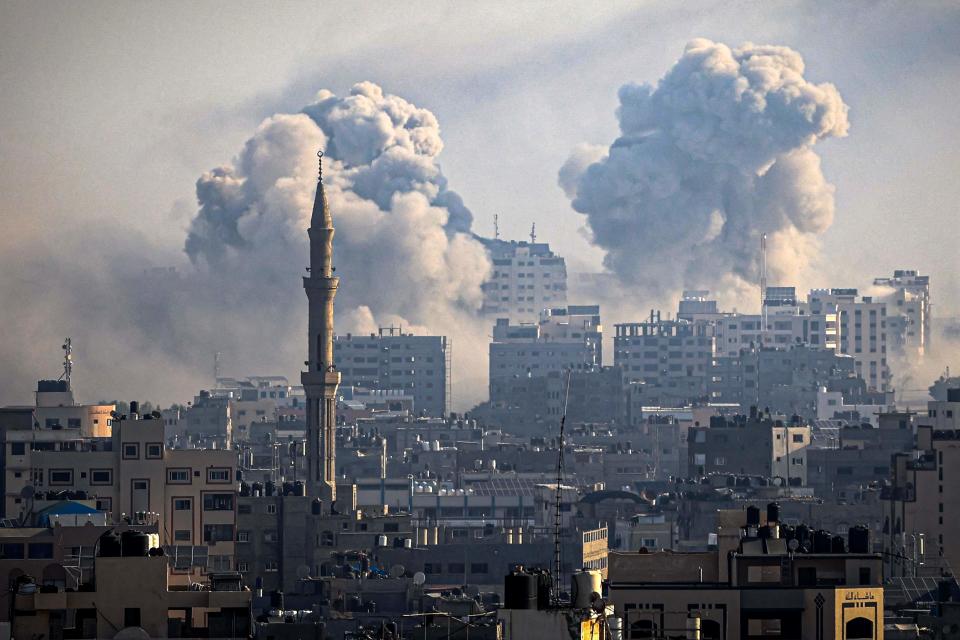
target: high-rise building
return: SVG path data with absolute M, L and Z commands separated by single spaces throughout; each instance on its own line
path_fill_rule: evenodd
M 868 390 L 879 391 L 889 390 L 891 375 L 887 357 L 888 332 L 886 303 L 869 296 L 858 297 L 858 289 L 811 289 L 806 305 L 811 315 L 828 315 L 835 311 L 837 318 L 838 349 L 840 353 L 851 355 L 855 360 L 857 374 L 867 382 Z
M 491 318 L 507 318 L 511 323 L 536 322 L 542 309 L 565 306 L 567 299 L 567 272 L 564 258 L 551 251 L 547 243 L 520 241 L 507 241 L 495 239 L 485 242 L 494 266 L 489 279 L 483 286 L 484 298 L 482 313 Z
M 888 346 L 899 355 L 910 356 L 922 356 L 929 351 L 931 332 L 931 313 L 929 276 L 919 275 L 916 270 L 895 270 L 893 277 L 875 278 L 874 286 L 891 288 L 889 292 L 878 297 L 887 304 L 887 321 L 891 342 Z
M 336 398 L 341 376 L 334 363 L 333 348 L 334 299 L 340 279 L 333 275 L 332 250 L 334 230 L 331 212 L 326 200 L 322 179 L 322 151 L 317 188 L 309 231 L 310 247 L 310 260 L 309 275 L 302 280 L 308 299 L 308 370 L 302 373 L 301 380 L 305 391 L 306 403 L 307 466 L 308 470 L 307 487 L 310 494 L 324 499 L 328 505 L 336 498 L 335 446 Z
M 446 336 L 416 336 L 397 327 L 380 328 L 379 333 L 362 336 L 349 334 L 335 337 L 333 346 L 335 363 L 342 376 L 342 385 L 372 391 L 399 390 L 413 397 L 413 410 L 418 415 L 441 417 L 449 412 L 447 386 L 449 379 L 448 359 L 451 355 L 451 346 Z
M 490 344 L 489 374 L 491 401 L 497 403 L 501 391 L 511 384 L 510 380 L 518 378 L 534 378 L 565 370 L 591 370 L 602 365 L 602 325 L 600 321 L 599 306 L 574 305 L 563 308 L 546 309 L 541 313 L 539 324 L 512 325 L 507 318 L 499 318 L 493 329 L 493 340 Z

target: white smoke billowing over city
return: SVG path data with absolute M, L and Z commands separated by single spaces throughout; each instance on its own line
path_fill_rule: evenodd
M 456 372 L 483 375 L 485 347 L 472 337 L 483 331 L 476 314 L 482 302 L 481 286 L 490 269 L 485 247 L 469 233 L 472 217 L 456 193 L 450 191 L 435 159 L 443 148 L 438 121 L 430 111 L 417 107 L 371 83 L 359 83 L 343 98 L 324 90 L 299 114 L 278 114 L 264 121 L 233 163 L 203 174 L 196 186 L 201 209 L 191 223 L 185 251 L 197 267 L 286 308 L 303 296 L 300 281 L 306 262 L 309 219 L 317 181 L 317 149 L 325 149 L 324 181 L 336 228 L 334 262 L 342 283 L 336 299 L 337 333 L 370 332 L 387 324 L 450 336 L 456 346 Z M 272 328 L 293 331 L 295 347 L 305 349 L 305 313 L 297 313 Z
M 82 229 L 58 239 L 55 248 L 34 244 L 5 251 L 2 259 L 11 275 L 1 281 L 3 300 L 23 302 L 0 307 L 0 321 L 22 338 L 0 342 L 4 402 L 24 402 L 32 380 L 59 375 L 59 346 L 66 335 L 73 338 L 76 358 L 75 385 L 82 400 L 139 398 L 152 401 L 181 402 L 212 383 L 214 352 L 220 352 L 223 375 L 287 375 L 295 385 L 307 351 L 307 306 L 301 280 L 309 259 L 307 230 L 317 183 L 317 151 L 324 148 L 324 181 L 335 224 L 334 263 L 342 282 L 336 300 L 336 332 L 374 332 L 379 326 L 400 325 L 406 331 L 448 335 L 454 344 L 454 406 L 462 409 L 478 402 L 485 393 L 487 323 L 477 319 L 489 263 L 484 247 L 470 232 L 472 216 L 457 194 L 448 189 L 436 159 L 443 146 L 436 116 L 369 83 L 360 83 L 342 98 L 324 90 L 299 114 L 277 114 L 264 120 L 232 161 L 202 174 L 195 187 L 199 205 L 181 247 L 158 247 L 136 227 L 135 217 L 115 228 Z M 179 263 L 176 271 L 158 267 Z M 191 263 L 183 266 L 184 249 Z
M 814 84 L 804 77 L 804 62 L 798 53 L 786 47 L 746 44 L 736 49 L 701 38 L 690 42 L 679 60 L 655 86 L 628 84 L 619 89 L 619 136 L 606 150 L 580 146 L 561 170 L 559 180 L 575 210 L 585 215 L 592 241 L 606 251 L 604 265 L 629 291 L 654 300 L 674 299 L 682 288 L 710 288 L 722 299 L 741 298 L 759 278 L 759 244 L 762 233 L 768 235 L 769 283 L 805 285 L 803 278 L 817 260 L 820 235 L 831 225 L 834 214 L 834 188 L 824 177 L 814 145 L 823 140 L 848 134 L 847 108 L 833 84 Z

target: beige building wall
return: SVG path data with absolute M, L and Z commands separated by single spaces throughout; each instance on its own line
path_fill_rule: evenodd
M 6 459 L 6 512 L 9 517 L 30 518 L 38 500 L 24 497 L 24 487 L 31 486 L 36 494 L 64 491 L 83 492 L 94 501 L 98 510 L 108 513 L 108 520 L 119 524 L 126 516 L 158 525 L 161 544 L 179 547 L 178 551 L 206 559 L 202 566 L 179 569 L 184 574 L 196 573 L 209 566 L 210 570 L 232 570 L 236 535 L 236 453 L 228 450 L 168 449 L 163 445 L 163 420 L 126 420 L 115 424 L 112 439 L 83 440 L 66 431 L 37 430 L 8 432 L 4 448 Z

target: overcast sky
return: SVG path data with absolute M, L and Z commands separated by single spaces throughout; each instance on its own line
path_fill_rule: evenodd
M 616 135 L 616 89 L 628 82 L 655 82 L 677 60 L 688 40 L 701 36 L 736 46 L 746 41 L 791 46 L 805 57 L 808 81 L 834 83 L 850 108 L 850 136 L 817 145 L 827 179 L 836 184 L 837 218 L 824 237 L 825 286 L 862 286 L 896 268 L 917 268 L 932 276 L 938 315 L 960 314 L 958 203 L 960 199 L 960 3 L 874 3 L 723 2 L 538 3 L 298 3 L 104 3 L 6 2 L 0 5 L 0 213 L 6 222 L 0 250 L 58 251 L 56 234 L 130 228 L 132 238 L 151 245 L 151 260 L 182 265 L 185 228 L 196 209 L 195 182 L 200 173 L 231 159 L 263 118 L 279 111 L 297 112 L 322 87 L 344 94 L 353 83 L 368 79 L 438 115 L 446 145 L 440 161 L 450 183 L 475 214 L 475 231 L 490 235 L 495 212 L 504 236 L 523 239 L 536 221 L 539 236 L 565 255 L 572 270 L 598 270 L 602 255 L 584 239 L 583 222 L 557 185 L 557 171 L 578 142 L 609 145 Z M 112 251 L 93 234 L 84 250 L 93 255 Z M 16 265 L 1 260 L 0 284 Z M 26 336 L 22 327 L 4 327 L 5 336 Z

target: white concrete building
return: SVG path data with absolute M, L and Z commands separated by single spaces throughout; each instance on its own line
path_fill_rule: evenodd
M 889 293 L 879 296 L 887 305 L 887 320 L 890 338 L 889 348 L 895 353 L 908 357 L 922 356 L 928 351 L 931 335 L 931 313 L 929 276 L 919 275 L 916 270 L 895 270 L 893 277 L 876 278 L 873 285 L 890 289 Z
M 853 356 L 856 362 L 857 373 L 867 384 L 868 390 L 881 391 L 889 390 L 891 377 L 887 356 L 888 335 L 887 316 L 887 303 L 868 296 L 858 297 L 857 289 L 833 289 L 811 289 L 807 303 L 810 314 L 828 314 L 836 311 L 838 334 L 839 352 Z
M 516 377 L 540 377 L 556 371 L 571 369 L 592 369 L 602 365 L 602 325 L 600 319 L 599 305 L 580 305 L 543 310 L 538 324 L 513 325 L 505 318 L 498 319 L 493 329 L 493 340 L 490 345 L 489 376 L 492 390 L 496 381 Z
M 414 413 L 440 417 L 449 412 L 448 368 L 451 355 L 451 346 L 446 336 L 416 336 L 397 327 L 380 328 L 379 333 L 362 336 L 349 334 L 335 336 L 333 341 L 334 361 L 341 375 L 341 385 L 372 390 L 401 390 L 414 397 Z
M 492 240 L 486 243 L 493 265 L 489 280 L 483 286 L 484 300 L 481 312 L 490 318 L 507 318 L 511 323 L 536 322 L 542 309 L 566 306 L 567 299 L 567 274 L 565 260 L 551 251 L 548 244 L 535 242 Z

